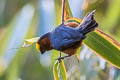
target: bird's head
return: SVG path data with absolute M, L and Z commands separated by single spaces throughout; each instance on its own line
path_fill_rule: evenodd
M 49 38 L 49 33 L 48 33 L 46 34 L 41 37 L 40 38 L 36 43 L 36 49 L 42 53 L 40 54 L 46 53 L 44 52 L 52 49 L 51 44 Z

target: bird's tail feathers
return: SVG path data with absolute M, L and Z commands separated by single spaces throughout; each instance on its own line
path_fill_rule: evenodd
M 86 34 L 89 32 L 93 31 L 98 25 L 99 24 L 95 21 L 94 16 L 95 10 L 93 10 L 93 11 L 88 13 L 83 19 L 80 25 L 79 26 L 79 31 L 83 34 L 85 35 Z

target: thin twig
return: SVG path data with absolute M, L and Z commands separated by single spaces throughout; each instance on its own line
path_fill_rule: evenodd
M 62 0 L 62 8 L 61 15 L 62 13 L 61 18 L 61 23 L 64 24 L 64 14 L 65 4 L 65 0 Z
M 61 56 L 61 50 L 60 52 L 60 58 Z
M 61 24 L 64 24 L 64 12 L 65 4 L 65 0 L 62 0 L 62 4 L 61 17 Z M 61 57 L 61 50 L 60 53 L 59 57 Z M 59 60 L 58 60 L 59 62 L 61 61 Z
M 58 62 L 60 63 L 61 61 L 59 58 Z M 60 58 L 61 56 L 61 50 L 60 52 Z

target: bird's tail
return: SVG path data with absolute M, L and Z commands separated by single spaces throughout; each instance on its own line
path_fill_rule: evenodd
M 98 25 L 99 24 L 95 21 L 94 16 L 95 10 L 93 10 L 93 11 L 88 13 L 83 19 L 80 25 L 79 26 L 79 31 L 83 34 L 85 35 L 86 34 L 89 32 L 93 31 Z

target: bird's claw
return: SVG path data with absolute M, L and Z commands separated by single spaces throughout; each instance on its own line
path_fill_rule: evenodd
M 63 59 L 69 57 L 69 55 L 67 56 L 59 57 L 54 60 L 58 60 L 60 63 L 61 59 Z
M 62 59 L 64 59 L 64 57 L 57 57 L 59 58 L 55 58 L 55 60 L 59 60 L 60 61 Z
M 57 57 L 59 58 L 55 58 L 56 61 L 57 59 L 59 63 L 62 61 L 60 60 L 65 58 L 63 57 Z

